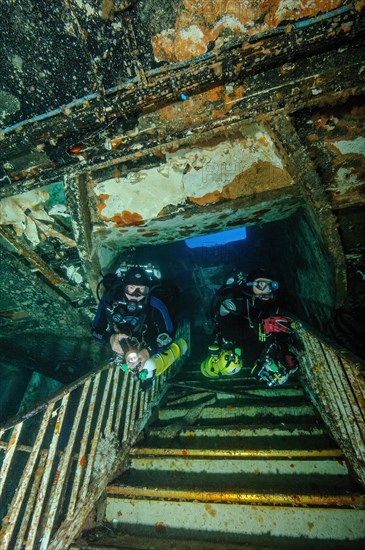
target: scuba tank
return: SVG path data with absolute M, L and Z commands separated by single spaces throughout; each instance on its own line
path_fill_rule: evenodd
M 171 343 L 164 351 L 160 351 L 155 354 L 146 361 L 143 369 L 140 374 L 140 379 L 148 379 L 154 376 L 159 376 L 173 364 L 180 356 L 185 354 L 188 346 L 184 339 L 180 338 L 171 342 Z
M 203 375 L 209 378 L 216 378 L 222 376 L 231 376 L 238 373 L 242 368 L 241 348 L 221 350 L 217 344 L 213 344 L 208 347 L 210 354 L 201 364 L 201 371 Z

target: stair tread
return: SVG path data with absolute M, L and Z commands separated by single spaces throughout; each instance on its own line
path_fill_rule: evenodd
M 300 423 L 290 424 L 287 422 L 274 423 L 270 422 L 262 422 L 258 425 L 250 423 L 230 424 L 225 423 L 224 425 L 220 426 L 215 423 L 206 423 L 204 427 L 193 425 L 180 428 L 180 433 L 193 437 L 195 433 L 204 434 L 207 439 L 212 436 L 220 438 L 229 436 L 232 437 L 245 435 L 251 437 L 254 435 L 289 435 L 306 436 L 310 437 L 315 435 L 328 436 L 325 426 L 316 424 L 311 416 L 311 423 Z M 150 423 L 144 432 L 150 436 L 159 436 L 164 437 L 164 428 L 169 425 L 165 422 L 157 421 Z
M 232 426 L 250 428 L 254 429 L 264 426 L 272 426 L 272 430 L 285 424 L 288 427 L 294 427 L 299 424 L 302 425 L 313 426 L 317 426 L 317 417 L 313 415 L 306 415 L 306 414 L 295 416 L 291 415 L 285 416 L 275 416 L 269 414 L 265 415 L 256 415 L 246 416 L 240 415 L 220 416 L 204 418 L 200 417 L 189 425 L 196 427 L 223 427 L 228 424 Z M 183 420 L 184 414 L 170 418 L 159 418 L 150 424 L 150 427 L 158 427 L 161 429 L 165 428 L 174 422 Z M 182 426 L 181 429 L 185 429 L 189 426 Z
M 170 437 L 148 436 L 144 443 L 150 447 L 163 448 L 177 449 L 182 450 L 206 449 L 219 450 L 239 450 L 243 449 L 260 450 L 264 449 L 273 450 L 277 449 L 289 451 L 293 449 L 298 450 L 313 450 L 320 449 L 324 446 L 328 448 L 337 449 L 338 445 L 327 436 L 322 434 L 316 435 L 301 435 L 297 436 L 275 435 L 276 434 L 261 436 L 259 435 L 230 437 L 229 435 L 220 437 L 214 436 L 211 437 L 202 435 L 197 436 L 187 431 L 172 439 Z
M 362 491 L 354 488 L 348 488 L 346 491 L 342 488 L 337 489 L 332 486 L 322 490 L 297 486 L 289 487 L 257 487 L 225 488 L 208 487 L 180 488 L 153 486 L 147 486 L 131 484 L 119 484 L 115 483 L 107 487 L 106 492 L 107 498 L 144 500 L 145 499 L 162 500 L 166 502 L 177 500 L 186 502 L 193 501 L 212 502 L 216 503 L 225 502 L 241 504 L 253 504 L 264 505 L 305 507 L 309 506 L 320 507 L 365 509 L 365 497 Z
M 281 395 L 277 396 L 266 396 L 262 397 L 258 395 L 242 396 L 232 395 L 228 393 L 217 394 L 216 398 L 217 400 L 214 406 L 219 407 L 223 407 L 232 406 L 243 409 L 248 408 L 255 407 L 263 409 L 271 407 L 280 407 L 284 408 L 297 407 L 302 408 L 313 407 L 301 396 L 285 396 Z M 183 400 L 163 403 L 160 410 L 167 410 L 174 409 L 178 410 L 183 409 L 189 409 L 200 404 L 204 404 L 204 400 L 187 400 Z M 208 392 L 206 395 L 215 395 Z M 214 405 L 207 405 L 211 407 Z
M 225 449 L 221 447 L 214 449 L 201 447 L 193 449 L 189 447 L 181 445 L 169 445 L 169 447 L 163 446 L 159 447 L 145 446 L 133 447 L 130 452 L 130 457 L 139 457 L 143 456 L 156 457 L 165 457 L 170 456 L 190 458 L 199 457 L 224 458 L 263 458 L 267 459 L 274 458 L 288 459 L 294 457 L 301 459 L 314 459 L 312 458 L 342 460 L 343 456 L 342 451 L 337 447 L 324 447 L 309 449 L 300 449 L 289 447 L 286 449 L 276 447 L 261 447 L 258 449 L 248 446 L 235 449 L 229 448 Z
M 243 550 L 242 543 L 211 541 L 184 539 L 176 539 L 169 537 L 167 541 L 156 533 L 147 536 L 129 535 L 122 530 L 98 527 L 96 529 L 90 530 L 83 536 L 81 540 L 77 541 L 70 546 L 69 550 L 87 550 L 91 549 L 98 550 L 114 549 L 141 550 Z M 244 544 L 244 550 L 273 550 L 268 547 Z M 161 526 L 161 536 L 163 533 L 163 526 Z

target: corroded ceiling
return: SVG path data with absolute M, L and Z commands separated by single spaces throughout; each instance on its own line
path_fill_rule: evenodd
M 118 255 L 132 246 L 175 242 L 202 233 L 235 227 L 263 224 L 305 212 L 313 222 L 334 269 L 338 306 L 346 294 L 346 259 L 341 234 L 348 234 L 348 208 L 362 211 L 364 204 L 364 87 L 364 1 L 336 0 L 197 0 L 137 0 L 133 1 L 91 0 L 5 0 L 0 6 L 2 80 L 0 86 L 0 235 L 3 254 L 11 254 L 34 277 L 79 311 L 85 319 L 90 318 L 100 271 L 108 269 Z M 2 300 L 3 322 L 10 330 L 18 330 L 8 311 L 23 311 L 18 294 Z M 9 275 L 4 272 L 3 289 L 9 284 Z M 338 230 L 339 220 L 344 220 L 344 227 Z

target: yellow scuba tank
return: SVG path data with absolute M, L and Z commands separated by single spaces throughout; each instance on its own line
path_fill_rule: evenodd
M 222 376 L 231 376 L 238 373 L 242 367 L 241 349 L 237 348 L 234 350 L 220 350 L 217 345 L 213 344 L 212 346 L 209 346 L 210 355 L 201 363 L 201 371 L 203 375 L 209 378 L 216 378 Z
M 180 338 L 171 342 L 171 344 L 163 351 L 159 352 L 155 354 L 146 361 L 144 365 L 143 371 L 147 371 L 145 379 L 151 378 L 153 375 L 158 376 L 160 375 L 176 361 L 180 356 L 185 354 L 187 350 L 187 344 L 184 339 Z
M 201 364 L 201 371 L 203 375 L 210 378 L 214 378 L 219 377 L 220 369 L 219 364 L 219 360 L 220 350 L 218 344 L 213 344 L 208 347 L 210 354 Z

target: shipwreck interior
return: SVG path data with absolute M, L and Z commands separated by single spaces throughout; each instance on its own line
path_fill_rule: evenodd
M 232 272 L 242 271 L 246 274 L 257 267 L 269 269 L 281 283 L 280 299 L 288 311 L 330 336 L 336 309 L 334 275 L 328 257 L 320 244 L 320 239 L 299 204 L 298 210 L 289 217 L 257 226 L 253 225 L 246 228 L 247 234 L 246 239 L 230 243 L 205 246 L 189 249 L 184 240 L 162 245 L 146 245 L 118 250 L 110 265 L 101 270 L 101 274 L 115 272 L 122 263 L 153 266 L 160 270 L 165 299 L 171 311 L 176 325 L 186 320 L 190 323 L 192 340 L 191 355 L 203 358 L 212 335 L 212 321 L 209 317 L 209 307 L 214 294 Z M 3 293 L 3 308 L 7 310 L 20 306 L 27 314 L 24 320 L 16 320 L 18 329 L 14 334 L 4 332 L 2 339 L 2 356 L 3 380 L 2 405 L 4 420 L 17 412 L 25 389 L 33 372 L 39 373 L 49 379 L 49 393 L 85 374 L 112 356 L 111 350 L 93 340 L 89 324 L 96 310 L 97 299 L 89 298 L 88 306 L 91 318 L 71 321 L 67 317 L 62 324 L 63 311 L 59 311 L 57 306 L 64 298 L 61 288 L 55 299 L 52 294 L 42 305 L 42 311 L 33 300 L 33 289 L 39 285 L 39 273 L 34 273 L 31 279 L 21 276 L 24 265 L 20 263 L 18 276 L 11 278 L 11 289 Z M 35 394 L 28 397 L 36 401 L 44 397 L 35 387 Z M 351 347 L 352 341 L 349 335 L 343 334 Z M 10 250 L 2 259 L 11 259 Z M 10 260 L 8 269 L 13 271 L 14 265 Z M 30 323 L 29 312 L 34 317 Z M 20 337 L 18 331 L 23 326 Z
M 211 298 L 231 273 L 265 267 L 280 281 L 279 298 L 284 308 L 303 324 L 303 371 L 291 391 L 305 394 L 315 409 L 311 435 L 321 422 L 340 432 L 322 437 L 331 450 L 313 448 L 320 462 L 327 451 L 338 464 L 345 456 L 356 484 L 365 482 L 364 383 L 365 261 L 364 10 L 364 0 L 163 0 L 6 0 L 0 3 L 0 366 L 0 457 L 6 495 L 4 508 L 24 510 L 24 521 L 4 515 L 0 543 L 11 549 L 18 529 L 30 548 L 66 548 L 79 535 L 86 520 L 95 528 L 96 503 L 105 493 L 113 504 L 105 504 L 109 524 L 114 519 L 114 501 L 123 490 L 108 485 L 125 466 L 138 440 L 164 395 L 163 383 L 146 398 L 114 368 L 112 350 L 93 339 L 91 327 L 101 292 L 100 280 L 123 264 L 153 266 L 161 272 L 161 286 L 180 335 L 190 346 L 181 369 L 201 383 L 200 364 L 212 339 L 212 321 L 208 315 Z M 30 417 L 35 435 L 44 422 L 35 420 L 39 411 L 50 423 L 67 408 L 68 395 L 74 411 L 80 400 L 113 410 L 127 403 L 122 419 L 115 413 L 109 421 L 86 418 L 79 422 L 94 429 L 96 436 L 75 438 L 79 460 L 71 455 L 56 467 L 57 443 L 44 427 L 46 445 L 20 431 Z M 112 467 L 105 467 L 105 479 L 87 463 L 85 447 L 95 459 L 98 432 L 110 435 L 115 421 L 122 436 Z M 28 504 L 18 502 L 5 482 L 19 450 L 33 462 L 35 488 L 22 487 Z M 335 500 L 310 500 L 304 489 L 303 506 L 318 506 L 320 516 L 328 505 L 364 512 L 365 504 L 360 492 L 350 501 L 352 486 Z M 59 470 L 65 473 L 80 467 L 74 478 L 85 484 L 79 495 L 57 488 Z M 268 489 L 244 502 L 235 495 L 241 505 L 296 506 L 295 500 L 270 500 Z M 33 522 L 28 518 L 41 515 L 36 495 L 50 496 L 49 478 L 58 491 L 55 504 L 47 503 L 47 519 Z M 280 545 L 284 538 L 271 539 L 229 533 L 225 548 L 240 541 Z M 342 391 L 316 374 L 345 366 Z M 187 500 L 205 502 L 211 547 L 217 528 L 211 523 L 210 496 L 190 495 Z M 232 229 L 242 229 L 243 239 L 205 242 L 204 236 L 229 234 Z M 107 389 L 111 375 L 116 393 L 84 394 L 100 375 L 101 387 Z M 340 548 L 347 536 L 362 547 L 356 534 L 323 535 Z M 155 531 L 162 545 L 165 532 L 151 508 Z M 330 411 L 335 393 L 346 395 L 337 412 Z M 231 411 L 225 387 L 221 420 Z M 171 403 L 190 396 L 175 387 Z M 148 542 L 130 542 L 124 547 L 149 549 Z M 199 423 L 195 401 L 186 416 Z M 297 548 L 297 533 L 291 533 L 287 548 Z M 166 429 L 163 408 L 156 431 Z M 187 246 L 194 237 L 203 237 L 200 246 Z M 354 521 L 360 531 L 365 519 L 359 514 Z M 61 429 L 62 454 L 67 446 Z M 61 508 L 70 496 L 70 510 Z M 313 545 L 322 537 L 316 530 Z M 94 476 L 103 480 L 96 489 Z

